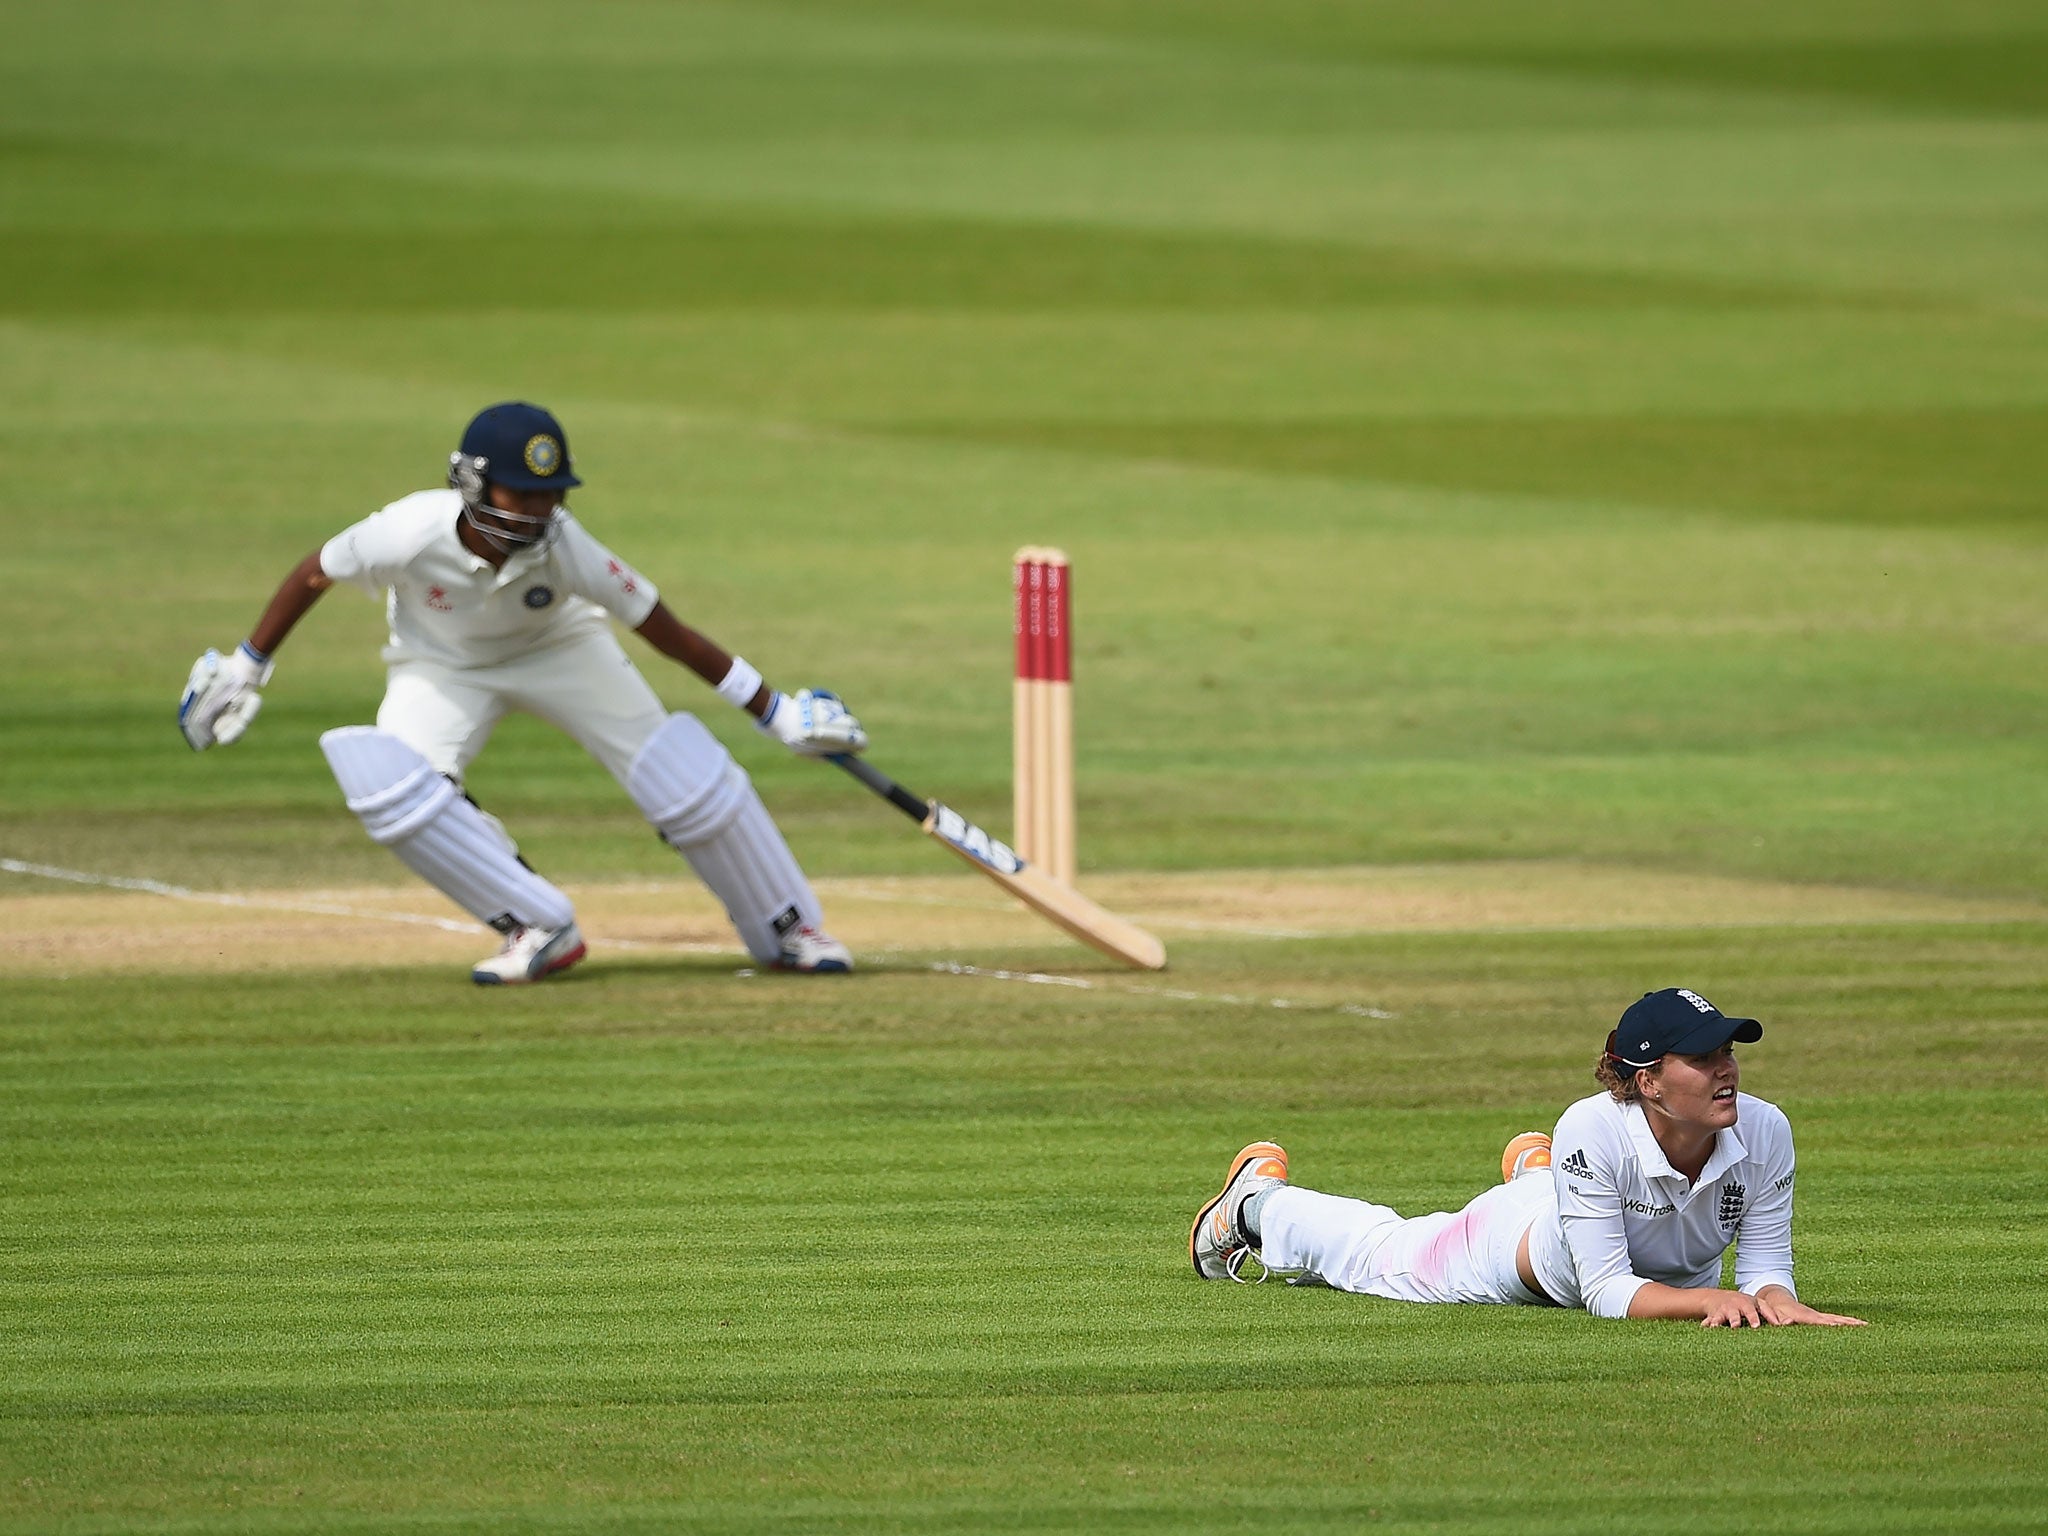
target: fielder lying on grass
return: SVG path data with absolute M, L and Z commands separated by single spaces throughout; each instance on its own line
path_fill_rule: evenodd
M 1696 1319 L 1707 1327 L 1776 1324 L 1861 1325 L 1859 1319 L 1817 1311 L 1797 1298 L 1790 1241 L 1795 1155 L 1787 1117 L 1775 1105 L 1739 1092 L 1734 1043 L 1760 1039 L 1760 1023 L 1728 1017 L 1689 989 L 1648 993 L 1624 1012 L 1595 1069 L 1604 1090 L 1568 1107 L 1551 1136 L 1529 1131 L 1513 1139 L 1503 1157 L 1503 1182 L 1457 1211 L 1405 1219 L 1387 1207 L 1290 1186 L 1286 1151 L 1271 1142 L 1254 1142 L 1236 1155 L 1222 1191 L 1199 1212 L 1190 1233 L 1190 1258 L 1202 1278 L 1242 1280 L 1245 1265 L 1342 1290 L 1409 1301 L 1577 1306 L 1601 1317 Z M 1736 1250 L 1736 1287 L 1720 1289 L 1721 1261 L 1732 1242 Z
M 672 616 L 651 583 L 588 534 L 563 504 L 577 484 L 562 426 L 542 407 L 510 401 L 481 411 L 450 458 L 449 489 L 413 493 L 339 533 L 287 575 L 248 638 L 227 658 L 209 650 L 194 666 L 179 706 L 180 728 L 195 751 L 238 740 L 256 715 L 274 651 L 330 584 L 346 580 L 386 598 L 390 628 L 387 689 L 374 726 L 327 731 L 320 742 L 353 813 L 412 870 L 504 937 L 503 949 L 471 971 L 477 983 L 528 983 L 568 968 L 586 953 L 568 897 L 524 862 L 503 826 L 462 793 L 462 776 L 507 711 L 531 712 L 570 734 L 617 779 L 645 816 L 722 902 L 748 951 L 765 965 L 807 973 L 851 970 L 848 950 L 826 934 L 814 892 L 743 769 L 692 714 L 670 714 L 610 633 L 614 617 L 753 716 L 762 731 L 803 755 L 858 754 L 867 742 L 859 723 L 830 692 L 775 692 L 755 669 Z

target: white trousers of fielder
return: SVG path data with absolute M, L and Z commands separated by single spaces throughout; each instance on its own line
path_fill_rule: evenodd
M 722 902 L 751 956 L 766 963 L 781 956 L 783 935 L 800 926 L 822 927 L 822 913 L 811 887 L 743 769 L 694 716 L 669 713 L 610 632 L 592 632 L 502 664 L 459 668 L 419 658 L 393 661 L 375 731 L 330 732 L 322 741 L 350 803 L 369 831 L 442 892 L 486 921 L 503 912 L 522 922 L 557 928 L 572 919 L 565 897 L 520 864 L 508 836 L 501 857 L 471 831 L 426 859 L 410 825 L 394 840 L 390 815 L 379 811 L 411 756 L 458 785 L 502 718 L 515 710 L 532 714 L 564 730 L 614 776 L 647 818 Z M 438 801 L 422 826 L 448 815 L 466 824 L 477 817 L 504 836 L 495 818 L 466 803 L 448 810 Z M 390 740 L 396 751 L 377 748 L 370 735 Z
M 1546 1300 L 1522 1284 L 1515 1259 L 1521 1236 L 1556 1202 L 1550 1171 L 1534 1170 L 1513 1181 L 1489 1188 L 1460 1210 L 1407 1218 L 1388 1207 L 1290 1186 L 1274 1190 L 1259 1209 L 1260 1253 L 1267 1267 L 1346 1291 L 1417 1302 L 1541 1304 Z

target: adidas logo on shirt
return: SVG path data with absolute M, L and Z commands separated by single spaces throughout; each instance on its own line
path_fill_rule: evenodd
M 1593 1178 L 1593 1172 L 1582 1149 L 1571 1152 L 1564 1160 L 1561 1166 L 1563 1172 L 1569 1175 L 1585 1178 Z

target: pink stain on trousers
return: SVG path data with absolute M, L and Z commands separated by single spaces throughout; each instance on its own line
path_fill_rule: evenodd
M 1462 1271 L 1470 1268 L 1470 1256 L 1474 1239 L 1473 1229 L 1478 1212 L 1469 1207 L 1457 1214 L 1417 1255 L 1412 1272 L 1417 1278 L 1432 1287 L 1441 1286 L 1454 1265 Z

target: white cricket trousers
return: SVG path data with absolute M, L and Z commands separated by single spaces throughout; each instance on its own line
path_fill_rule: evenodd
M 1260 1254 L 1269 1269 L 1297 1272 L 1336 1289 L 1407 1301 L 1521 1304 L 1543 1304 L 1547 1299 L 1528 1289 L 1517 1274 L 1516 1253 L 1522 1235 L 1557 1202 L 1549 1170 L 1533 1170 L 1515 1181 L 1491 1187 L 1458 1211 L 1405 1218 L 1389 1207 L 1289 1186 L 1275 1190 L 1259 1208 Z
M 456 668 L 425 659 L 403 659 L 390 663 L 386 693 L 377 715 L 377 726 L 416 749 L 435 770 L 460 781 L 502 718 L 513 710 L 531 713 L 558 727 L 580 744 L 623 785 L 635 756 L 668 718 L 668 711 L 609 631 L 595 631 L 497 665 Z

